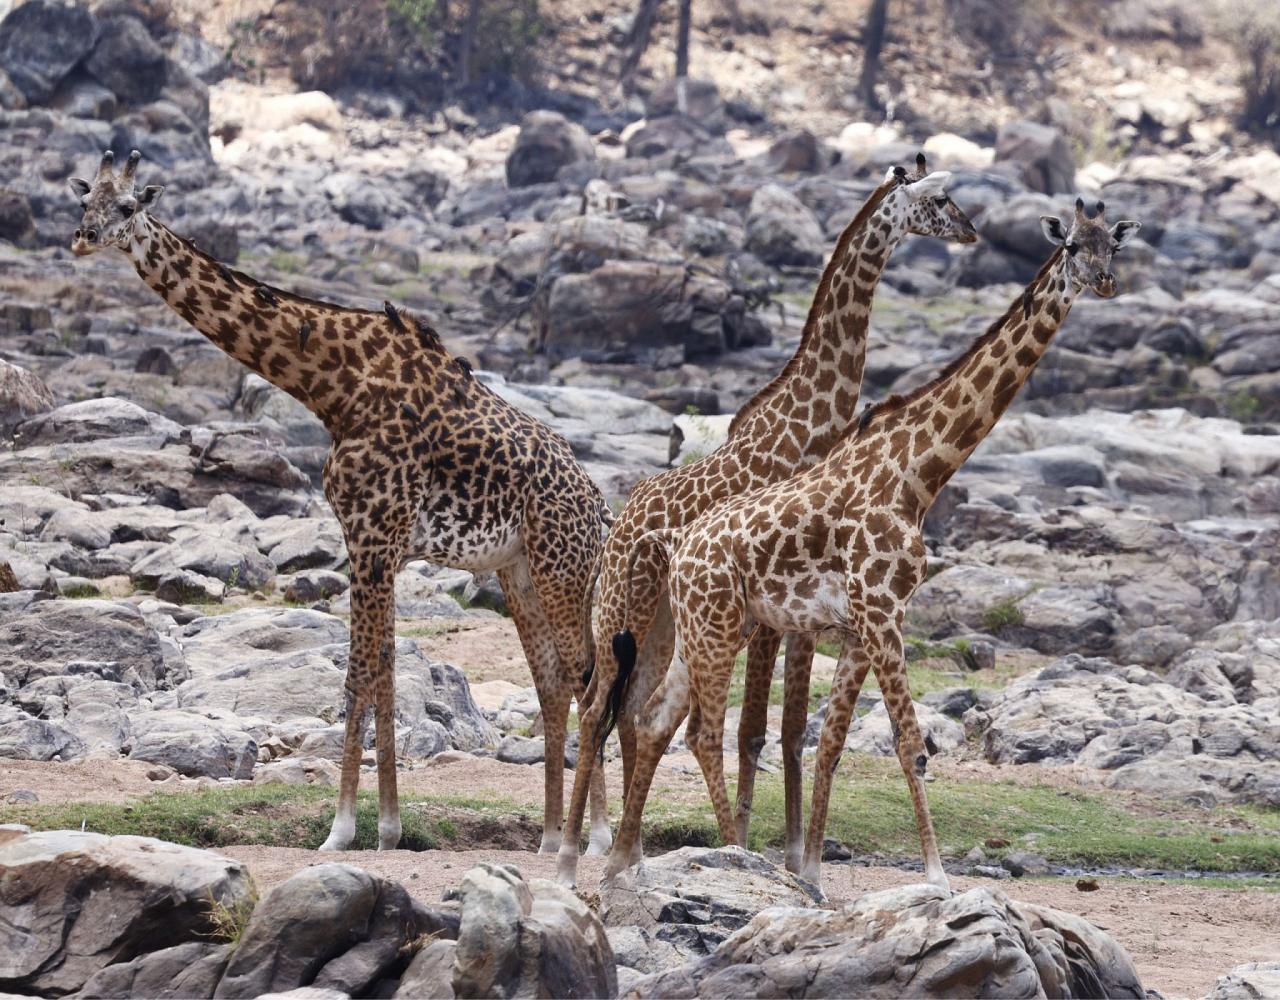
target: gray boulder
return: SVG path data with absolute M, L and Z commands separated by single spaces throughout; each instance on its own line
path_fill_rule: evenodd
M 715 83 L 710 80 L 685 77 L 665 79 L 654 88 L 646 101 L 646 118 L 653 119 L 674 115 L 684 115 L 698 122 L 702 127 L 715 134 L 723 134 L 725 130 L 725 104 Z
M 1066 138 L 1054 127 L 1027 121 L 1010 121 L 1000 127 L 996 142 L 996 162 L 1011 162 L 1017 169 L 1023 182 L 1032 190 L 1051 195 L 1073 192 L 1075 188 L 1075 169 L 1074 157 Z
M 1280 962 L 1252 962 L 1236 966 L 1218 978 L 1204 1000 L 1261 1000 L 1268 997 L 1280 996 Z
M 58 83 L 93 47 L 98 35 L 98 25 L 92 14 L 84 7 L 45 0 L 30 0 L 13 8 L 0 24 L 0 63 L 8 77 L 30 103 L 39 104 L 48 101 Z
M 129 720 L 135 734 L 129 758 L 168 766 L 180 774 L 195 777 L 250 779 L 257 760 L 258 745 L 253 736 L 241 728 L 243 724 L 237 716 L 214 711 L 200 713 L 184 711 L 140 709 L 130 714 Z
M 99 38 L 84 67 L 105 86 L 131 104 L 145 104 L 157 98 L 165 82 L 166 54 L 153 39 L 142 22 L 133 17 L 119 16 L 107 19 L 102 25 Z
M 461 885 L 462 916 L 454 958 L 453 995 L 468 997 L 537 997 L 594 998 L 617 996 L 617 976 L 613 953 L 600 918 L 575 894 L 550 881 L 536 879 L 526 882 L 513 866 L 484 864 L 468 871 Z
M 18 430 L 18 437 L 23 447 L 153 434 L 175 439 L 181 435 L 182 427 L 173 421 L 144 409 L 132 401 L 116 397 L 104 397 L 65 404 L 49 412 L 26 422 Z
M 0 758 L 42 761 L 57 759 L 67 760 L 83 756 L 87 750 L 86 744 L 74 733 L 62 726 L 34 717 L 19 709 L 8 706 L 0 705 Z
M 541 110 L 531 112 L 522 119 L 520 133 L 506 163 L 506 174 L 508 185 L 513 188 L 553 181 L 561 168 L 567 165 L 595 159 L 594 147 L 590 137 L 583 127 L 566 119 L 561 113 Z
M 779 906 L 809 906 L 823 899 L 819 888 L 769 863 L 762 857 L 737 847 L 713 849 L 687 847 L 653 858 L 648 858 L 618 874 L 602 891 L 601 907 L 606 927 L 639 927 L 687 958 L 710 954 L 726 937 L 749 922 L 762 909 Z
M 627 997 L 819 997 L 852 996 L 872 998 L 965 996 L 992 997 L 1095 996 L 1146 998 L 1130 957 L 1106 934 L 1082 919 L 1056 910 L 1014 902 L 999 891 L 983 888 L 953 895 L 928 884 L 869 893 L 835 911 L 779 907 L 765 910 L 707 957 L 643 979 L 632 986 Z
M 193 941 L 146 953 L 130 961 L 110 965 L 93 975 L 84 986 L 79 995 L 97 1000 L 131 1000 L 135 997 L 143 997 L 180 1000 L 184 998 L 207 998 L 212 996 L 234 950 L 233 945 Z
M 395 963 L 404 947 L 418 935 L 418 923 L 413 905 L 403 887 L 344 864 L 319 864 L 302 871 L 276 887 L 257 905 L 214 996 L 221 998 L 246 998 L 308 986 L 339 991 L 347 995 L 363 993 Z
M 94 675 L 110 681 L 124 681 L 144 690 L 175 686 L 185 678 L 169 670 L 157 633 L 133 605 L 95 600 L 60 600 L 36 602 L 0 622 L 0 670 L 13 686 L 21 687 L 42 677 L 70 674 Z
M 230 587 L 252 590 L 263 587 L 275 577 L 275 566 L 257 550 L 227 538 L 203 535 L 195 539 L 175 542 L 139 560 L 130 570 L 130 577 L 136 585 L 154 590 L 163 579 L 184 570 L 218 580 Z
M 137 955 L 207 938 L 216 929 L 211 921 L 211 902 L 233 910 L 248 904 L 253 889 L 244 865 L 211 853 L 143 837 L 109 837 L 92 833 L 60 831 L 20 834 L 0 841 L 0 869 L 5 873 L 3 893 L 6 917 L 0 924 L 0 991 L 61 995 L 75 991 L 106 967 L 133 960 Z
M 820 267 L 826 255 L 826 245 L 820 224 L 811 211 L 792 193 L 774 184 L 762 185 L 753 195 L 747 213 L 746 248 L 768 264 Z

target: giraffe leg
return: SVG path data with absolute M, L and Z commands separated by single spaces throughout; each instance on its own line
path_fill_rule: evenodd
M 802 829 L 803 782 L 802 765 L 804 739 L 808 718 L 810 679 L 816 636 L 810 633 L 790 633 L 787 637 L 787 648 L 784 678 L 784 706 L 782 724 L 782 752 L 785 798 L 785 865 L 789 871 L 799 872 L 803 850 Z
M 689 673 L 701 682 L 694 687 L 686 733 L 686 741 L 701 767 L 717 819 L 722 843 L 726 845 L 738 843 L 735 813 L 729 802 L 724 774 L 724 756 L 723 739 L 725 710 L 736 651 L 731 649 L 725 664 L 715 671 L 697 671 L 694 664 L 689 664 Z
M 781 633 L 760 626 L 748 641 L 744 696 L 738 734 L 739 771 L 738 776 L 736 814 L 736 843 L 746 845 L 758 761 L 765 742 L 769 694 L 771 688 L 777 651 L 781 640 Z
M 877 631 L 866 630 L 863 634 L 868 656 L 882 692 L 887 710 L 894 724 L 896 752 L 909 788 L 920 837 L 927 881 L 943 889 L 949 889 L 949 883 L 939 856 L 923 778 L 928 758 L 907 682 L 901 635 L 901 612 L 896 620 Z
M 532 583 L 527 560 L 522 556 L 514 565 L 498 570 L 497 575 L 510 610 L 535 684 L 543 719 L 544 751 L 544 830 L 539 853 L 554 853 L 560 848 L 563 825 L 563 794 L 564 744 L 571 692 L 541 603 Z
M 613 839 L 608 816 L 603 767 L 595 767 L 590 782 L 591 829 L 586 856 L 604 856 L 609 852 Z M 580 763 L 584 754 L 580 742 L 579 757 Z
M 606 881 L 631 864 L 639 843 L 644 806 L 658 763 L 688 710 L 688 674 L 678 652 L 668 672 L 638 718 L 636 727 L 637 741 L 635 765 L 632 784 L 624 800 L 623 812 L 618 831 L 603 874 Z
M 856 634 L 848 633 L 843 639 L 839 661 L 819 742 L 808 832 L 804 845 L 803 863 L 797 868 L 789 868 L 816 884 L 820 884 L 822 843 L 825 830 L 831 788 L 835 770 L 839 762 L 861 688 L 870 665 Z
M 397 541 L 361 542 L 357 536 L 354 542 L 350 539 L 352 622 L 347 684 L 350 695 L 338 809 L 331 832 L 321 849 L 330 850 L 346 849 L 354 835 L 355 805 L 366 713 L 371 706 L 374 710 L 376 755 L 379 781 L 379 849 L 391 849 L 398 844 L 401 832 L 398 808 L 394 724 L 394 574 L 403 546 Z
M 322 851 L 345 851 L 354 839 L 356 828 L 356 807 L 360 765 L 363 752 L 363 739 L 372 705 L 365 694 L 346 688 L 346 720 L 339 791 L 339 800 L 331 830 L 327 838 L 318 849 Z

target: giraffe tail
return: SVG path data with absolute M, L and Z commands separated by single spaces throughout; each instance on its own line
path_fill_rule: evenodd
M 637 643 L 631 630 L 626 627 L 631 603 L 631 594 L 635 565 L 639 555 L 654 546 L 661 547 L 669 561 L 671 551 L 680 539 L 680 530 L 675 528 L 663 528 L 649 531 L 638 539 L 628 561 L 624 591 L 625 597 L 623 621 L 624 627 L 612 637 L 611 648 L 619 670 L 608 692 L 605 712 L 600 733 L 598 750 L 602 750 L 604 743 L 615 727 L 621 714 L 626 691 L 637 661 Z

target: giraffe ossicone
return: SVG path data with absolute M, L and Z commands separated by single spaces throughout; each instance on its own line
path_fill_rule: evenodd
M 324 849 L 345 849 L 355 834 L 356 797 L 367 717 L 374 718 L 379 797 L 379 848 L 395 848 L 401 835 L 396 779 L 394 728 L 394 575 L 409 558 L 427 558 L 445 565 L 497 574 L 526 654 L 543 712 L 546 750 L 543 851 L 555 852 L 562 839 L 564 746 L 570 702 L 581 695 L 592 655 L 588 612 L 593 571 L 609 516 L 603 498 L 562 438 L 473 378 L 469 365 L 449 354 L 434 330 L 388 303 L 378 310 L 351 309 L 303 297 L 263 283 L 206 255 L 150 216 L 164 188 L 135 186 L 140 154 L 134 150 L 118 175 L 108 150 L 91 182 L 73 177 L 69 184 L 84 211 L 71 248 L 80 257 L 109 248 L 126 253 L 141 278 L 176 312 L 226 353 L 306 405 L 323 423 L 333 440 L 323 472 L 324 491 L 347 540 L 351 581 L 351 646 L 345 685 L 346 721 L 338 807 Z M 590 786 L 594 840 L 607 846 L 609 836 L 602 779 Z

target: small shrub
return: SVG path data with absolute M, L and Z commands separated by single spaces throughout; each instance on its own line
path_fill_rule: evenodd
M 1018 606 L 1018 599 L 1011 598 L 994 605 L 986 610 L 983 615 L 983 625 L 988 632 L 999 635 L 1004 630 L 1020 626 L 1025 623 L 1025 615 Z
M 207 896 L 208 919 L 211 929 L 204 935 L 215 941 L 238 944 L 260 897 L 257 885 L 251 879 L 249 895 L 230 905 L 215 897 L 210 889 Z

